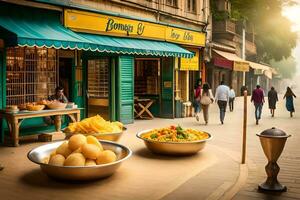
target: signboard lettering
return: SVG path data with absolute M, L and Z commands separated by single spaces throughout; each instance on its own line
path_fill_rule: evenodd
M 205 46 L 205 34 L 200 32 L 192 31 L 179 28 L 171 27 L 155 23 L 129 19 L 118 17 L 102 15 L 102 14 L 93 13 L 75 10 L 67 9 L 66 8 L 64 18 L 65 26 L 74 30 L 77 31 L 100 34 L 126 37 L 136 37 L 160 40 L 183 44 L 198 46 Z

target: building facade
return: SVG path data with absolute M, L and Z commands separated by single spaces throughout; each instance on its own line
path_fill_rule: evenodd
M 56 86 L 60 85 L 65 88 L 65 92 L 70 101 L 75 102 L 78 106 L 83 108 L 82 117 L 99 114 L 109 120 L 118 120 L 128 124 L 134 122 L 134 98 L 143 98 L 152 99 L 154 103 L 150 110 L 155 116 L 173 118 L 180 108 L 179 104 L 183 101 L 189 101 L 192 97 L 194 84 L 197 78 L 204 77 L 203 53 L 206 41 L 205 29 L 209 13 L 209 7 L 208 0 L 199 1 L 193 0 L 186 1 L 182 0 L 139 0 L 83 1 L 77 0 L 59 1 L 34 0 L 36 1 L 1 1 L 0 27 L 1 49 L 1 84 L 3 85 L 1 93 L 1 108 L 11 105 L 17 105 L 29 102 L 35 102 L 46 98 L 53 93 Z M 23 121 L 20 134 L 47 130 L 51 131 L 53 127 L 46 126 L 42 119 L 31 119 Z

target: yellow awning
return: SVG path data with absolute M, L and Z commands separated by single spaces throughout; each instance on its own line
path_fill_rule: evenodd
M 261 71 L 256 74 L 264 74 L 267 78 L 272 79 L 273 68 L 270 67 L 265 65 L 249 61 L 248 62 L 250 63 L 250 67 L 256 71 Z
M 250 66 L 252 69 L 263 70 L 270 70 L 270 67 L 265 65 L 253 62 L 249 61 L 248 61 L 250 65 Z
M 217 50 L 213 50 L 214 52 L 223 57 L 227 59 L 228 60 L 233 61 L 233 70 L 236 71 L 249 71 L 249 62 L 239 57 L 235 54 L 227 52 Z

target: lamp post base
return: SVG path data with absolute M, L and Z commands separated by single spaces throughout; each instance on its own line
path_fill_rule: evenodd
M 261 184 L 258 187 L 259 190 L 262 191 L 270 191 L 285 192 L 287 191 L 287 187 L 283 185 L 282 185 L 279 183 L 271 184 L 267 184 L 266 182 Z

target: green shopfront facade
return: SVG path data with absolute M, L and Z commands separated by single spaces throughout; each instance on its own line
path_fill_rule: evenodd
M 11 4 L 1 3 L 0 22 L 0 108 L 3 109 L 9 105 L 16 105 L 28 102 L 35 102 L 46 98 L 53 93 L 56 86 L 63 85 L 70 101 L 75 102 L 79 107 L 83 108 L 82 117 L 88 116 L 92 88 L 90 90 L 93 76 L 89 81 L 89 72 L 94 73 L 89 69 L 89 65 L 94 65 L 93 69 L 100 70 L 106 82 L 106 93 L 99 87 L 101 93 L 96 97 L 101 106 L 107 106 L 106 118 L 113 121 L 117 120 L 127 123 L 132 123 L 134 119 L 134 65 L 136 57 L 154 57 L 165 61 L 162 65 L 168 64 L 168 67 L 162 67 L 162 73 L 163 79 L 173 81 L 173 75 L 174 61 L 176 57 L 190 58 L 193 54 L 177 45 L 169 42 L 130 38 L 91 34 L 72 30 L 62 25 L 61 12 L 29 7 L 23 7 Z M 54 131 L 54 126 L 47 126 L 42 118 L 25 119 L 21 126 L 21 136 L 50 131 Z M 161 91 L 166 101 L 173 101 L 173 89 L 167 88 Z M 1 141 L 3 141 L 4 134 L 7 130 L 7 126 L 4 120 L 1 120 Z M 68 125 L 65 117 L 64 126 Z M 106 66 L 105 71 L 101 66 Z M 105 101 L 100 99 L 105 96 Z M 174 108 L 169 106 L 170 110 Z

